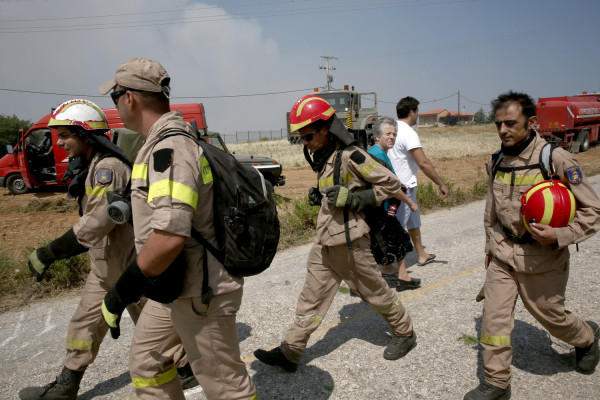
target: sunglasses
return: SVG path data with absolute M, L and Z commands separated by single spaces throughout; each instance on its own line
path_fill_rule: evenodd
M 142 92 L 141 90 L 131 89 L 126 88 L 120 90 L 111 92 L 110 95 L 116 107 L 118 99 L 128 91 L 137 92 Z
M 318 133 L 319 130 L 316 129 L 310 133 L 306 134 L 307 135 L 302 135 L 300 136 L 302 141 L 310 142 L 313 138 L 316 133 Z

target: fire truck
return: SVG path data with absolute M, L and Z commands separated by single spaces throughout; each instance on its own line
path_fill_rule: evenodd
M 316 88 L 314 94 L 319 96 L 328 101 L 335 110 L 337 116 L 346 127 L 354 136 L 359 145 L 366 149 L 375 143 L 374 135 L 372 131 L 372 125 L 378 119 L 377 104 L 377 94 L 374 92 L 358 92 L 354 90 L 354 85 L 350 90 L 348 85 L 344 85 L 344 90 L 325 90 L 320 92 Z M 288 141 L 292 144 L 301 144 L 302 142 L 298 131 L 291 132 L 289 121 L 289 111 L 287 114 L 287 121 Z
M 536 129 L 540 135 L 550 142 L 555 143 L 566 148 L 572 152 L 586 152 L 592 143 L 599 140 L 600 118 L 600 93 L 585 93 L 577 95 L 557 97 L 539 98 L 537 106 L 538 125 Z
M 52 114 L 47 114 L 25 131 L 21 129 L 18 135 L 18 143 L 14 146 L 7 145 L 7 154 L 0 159 L 0 187 L 4 187 L 14 194 L 23 194 L 34 188 L 48 187 L 65 188 L 69 182 L 63 179 L 69 162 L 68 157 L 65 151 L 57 145 L 58 137 L 57 131 L 46 127 Z M 132 130 L 126 129 L 115 108 L 102 109 L 107 118 L 110 130 L 109 137 L 120 147 L 124 150 L 129 159 L 133 162 L 136 153 L 142 145 L 142 138 Z M 199 137 L 227 152 L 229 152 L 219 134 L 207 130 L 204 107 L 201 103 L 171 104 L 171 110 L 177 110 L 181 112 L 185 120 L 195 126 Z M 281 165 L 276 161 L 266 157 L 233 154 L 240 163 L 256 168 L 261 173 L 275 186 L 282 186 L 285 182 L 285 176 L 281 175 L 282 169 Z

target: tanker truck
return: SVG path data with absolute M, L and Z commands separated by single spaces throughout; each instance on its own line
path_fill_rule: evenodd
M 598 141 L 600 125 L 600 93 L 585 93 L 571 96 L 540 98 L 537 103 L 538 133 L 548 141 L 564 147 L 571 152 L 584 152 L 588 150 L 591 143 Z
M 354 136 L 359 145 L 366 149 L 375 143 L 372 126 L 378 117 L 377 108 L 377 94 L 374 92 L 356 92 L 353 85 L 350 91 L 348 85 L 344 85 L 344 90 L 325 90 L 319 93 L 317 88 L 314 94 L 328 101 L 335 110 L 337 116 L 341 121 Z M 289 111 L 287 114 L 287 123 L 288 141 L 292 144 L 302 144 L 298 130 L 291 132 L 289 121 Z

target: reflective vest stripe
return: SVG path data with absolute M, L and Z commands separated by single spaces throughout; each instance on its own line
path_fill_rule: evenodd
M 319 187 L 326 188 L 334 185 L 334 180 L 333 176 L 329 176 L 331 177 L 319 179 Z M 349 173 L 341 175 L 343 182 L 347 183 L 352 180 L 352 175 Z
M 106 191 L 109 190 L 105 187 L 99 186 L 93 188 L 90 186 L 85 186 L 86 191 L 86 195 L 89 197 L 106 197 Z
M 98 350 L 100 346 L 100 342 L 81 340 L 77 339 L 67 338 L 66 343 L 66 345 L 67 349 L 84 350 Z
M 511 344 L 511 339 L 510 335 L 489 335 L 481 334 L 480 341 L 481 343 L 486 344 L 500 346 L 510 346 Z
M 545 180 L 542 174 L 538 173 L 539 174 L 515 175 L 515 179 L 514 184 L 517 185 L 534 185 Z M 505 184 L 509 185 L 511 184 L 512 174 L 508 172 L 498 171 L 495 176 L 495 180 Z
M 176 366 L 173 366 L 172 368 L 160 375 L 156 377 L 152 378 L 142 378 L 140 377 L 132 378 L 132 384 L 135 389 L 151 386 L 155 387 L 164 385 L 175 379 L 178 375 Z
M 195 211 L 198 200 L 198 193 L 191 188 L 183 184 L 166 179 L 153 183 L 150 187 L 148 193 L 148 203 L 152 202 L 155 198 L 169 196 L 173 199 L 181 201 L 191 206 Z
M 213 182 L 213 177 L 211 168 L 208 161 L 206 158 L 207 157 L 203 157 L 199 159 L 199 164 L 203 183 L 206 184 L 212 182 Z
M 148 164 L 134 164 L 132 170 L 131 180 L 132 179 L 146 179 L 148 174 Z

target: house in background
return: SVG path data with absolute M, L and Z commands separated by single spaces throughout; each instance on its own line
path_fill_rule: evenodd
M 417 126 L 422 127 L 426 127 L 438 125 L 439 126 L 443 126 L 447 125 L 444 123 L 445 119 L 449 116 L 456 118 L 457 124 L 470 124 L 474 123 L 474 114 L 465 113 L 467 109 L 463 108 L 463 112 L 451 111 L 444 109 L 437 109 L 429 111 L 419 113 L 418 118 Z

